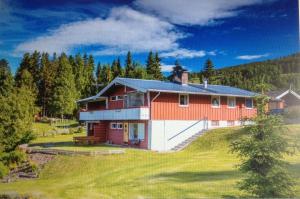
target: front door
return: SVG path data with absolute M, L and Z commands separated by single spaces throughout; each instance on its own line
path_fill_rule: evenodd
M 124 131 L 123 136 L 123 141 L 124 143 L 128 143 L 128 136 L 129 138 L 128 129 L 128 123 L 124 123 L 123 126 L 123 133 Z

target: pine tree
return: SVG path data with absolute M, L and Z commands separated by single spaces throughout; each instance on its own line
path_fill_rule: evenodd
M 123 70 L 121 65 L 120 58 L 118 57 L 116 62 L 116 66 L 119 73 L 120 78 L 122 75 L 123 77 Z
M 0 96 L 7 96 L 12 92 L 13 88 L 13 77 L 11 73 L 10 68 L 7 61 L 5 59 L 1 59 L 0 62 Z
M 154 59 L 154 63 L 152 72 L 153 72 L 154 79 L 158 80 L 162 80 L 163 78 L 163 76 L 161 70 L 161 62 L 160 64 L 161 59 L 158 54 L 156 51 Z
M 102 70 L 102 66 L 100 62 L 97 64 L 96 73 L 96 80 L 97 84 L 101 84 L 103 81 L 102 77 L 101 79 L 102 75 L 101 77 Z
M 73 68 L 73 70 L 76 82 L 75 80 L 75 83 L 76 89 L 78 93 L 79 98 L 84 98 L 84 90 L 86 87 L 87 82 L 85 74 L 84 61 L 80 54 L 76 54 L 75 57 Z
M 96 90 L 96 84 L 94 74 L 95 67 L 94 64 L 94 59 L 92 55 L 89 55 L 88 59 L 87 60 L 87 65 L 83 68 L 85 69 L 84 72 L 86 80 L 86 83 L 85 88 L 83 93 L 83 97 L 88 97 L 94 95 Z M 85 61 L 85 58 L 84 59 Z
M 42 102 L 41 100 L 42 108 L 42 114 L 43 116 L 47 116 L 50 110 L 50 103 L 51 97 L 53 93 L 53 88 L 55 79 L 57 72 L 57 65 L 50 61 L 48 53 L 43 53 L 41 59 L 41 79 L 39 95 L 40 95 Z
M 125 66 L 125 77 L 133 77 L 134 75 L 134 68 L 132 58 L 130 51 L 129 50 L 126 57 Z
M 78 97 L 77 90 L 76 92 L 75 80 L 74 76 L 72 72 L 73 71 L 66 54 L 63 53 L 59 58 L 59 64 L 57 76 L 55 80 L 54 87 L 54 92 L 52 98 L 52 106 L 54 111 L 57 116 L 61 116 L 63 118 L 64 115 L 72 115 L 74 110 L 76 107 L 76 100 Z
M 111 67 L 112 74 L 113 78 L 115 78 L 119 76 L 120 75 L 120 71 L 118 70 L 117 61 L 115 60 L 113 60 Z
M 148 55 L 148 57 L 146 63 L 146 70 L 149 75 L 153 75 L 154 73 L 153 68 L 154 70 L 155 58 L 152 51 L 150 51 Z
M 265 114 L 265 109 L 268 99 L 266 96 L 260 96 L 256 98 L 258 115 L 254 120 L 252 125 L 244 127 L 248 135 L 232 143 L 232 151 L 237 153 L 242 160 L 242 164 L 240 165 L 239 169 L 246 174 L 246 178 L 241 182 L 239 184 L 240 189 L 260 198 L 286 198 L 293 197 L 293 182 L 287 171 L 287 163 L 282 160 L 284 154 L 289 154 L 289 143 L 283 135 L 283 126 L 282 119 L 278 116 Z
M 204 73 L 203 73 L 205 78 L 209 80 L 209 82 L 213 80 L 214 78 L 213 79 L 214 71 L 214 67 L 213 62 L 209 59 L 207 59 L 204 66 Z

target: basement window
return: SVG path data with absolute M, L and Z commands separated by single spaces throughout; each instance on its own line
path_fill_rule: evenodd
M 187 94 L 179 94 L 179 106 L 188 106 L 189 102 L 189 95 Z
M 211 122 L 211 126 L 219 126 L 219 121 L 217 120 L 212 120 Z
M 228 120 L 230 121 L 227 121 L 227 126 L 234 126 L 235 124 L 236 123 L 232 120 Z

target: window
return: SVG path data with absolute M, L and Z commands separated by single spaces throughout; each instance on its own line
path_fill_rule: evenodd
M 229 97 L 228 96 L 227 101 L 228 108 L 235 108 L 236 106 L 236 98 L 234 97 Z
M 144 106 L 144 93 L 139 92 L 135 92 L 133 93 L 129 93 L 127 94 L 129 95 L 125 96 L 126 102 L 125 101 L 124 106 L 125 108 L 130 107 L 135 107 Z
M 246 98 L 245 100 L 245 104 L 246 108 L 251 108 L 249 109 L 253 108 L 253 102 L 252 98 Z
M 145 128 L 144 123 L 130 123 L 129 126 L 129 136 L 130 140 L 144 140 L 145 136 Z
M 123 96 L 121 95 L 117 95 L 119 96 L 112 96 L 110 97 L 111 101 L 123 100 Z
M 115 122 L 111 123 L 111 129 L 123 129 L 123 123 L 118 123 Z
M 123 129 L 123 123 L 117 123 L 117 129 Z
M 232 120 L 228 120 L 230 121 L 227 121 L 227 126 L 234 126 L 235 124 L 236 123 Z
M 212 95 L 211 100 L 212 107 L 217 108 L 221 107 L 220 106 L 220 96 L 213 96 Z
M 117 123 L 111 123 L 111 129 L 117 129 Z
M 189 102 L 189 95 L 185 94 L 179 94 L 179 105 L 182 106 L 188 106 Z
M 219 126 L 219 121 L 217 120 L 212 120 L 211 122 L 211 126 Z

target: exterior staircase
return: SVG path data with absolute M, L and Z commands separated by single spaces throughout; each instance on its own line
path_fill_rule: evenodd
M 187 146 L 195 140 L 206 132 L 206 130 L 203 130 L 195 134 L 189 138 L 177 145 L 170 150 L 172 151 L 180 151 L 187 147 Z

